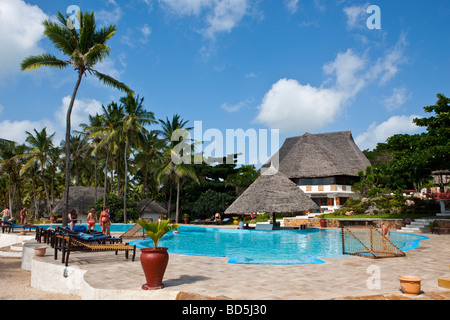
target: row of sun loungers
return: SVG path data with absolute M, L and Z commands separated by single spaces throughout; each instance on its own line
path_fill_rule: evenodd
M 199 219 L 194 220 L 194 223 L 197 224 L 222 224 L 227 222 L 231 219 L 228 218 L 226 218 L 222 220 L 207 219 L 203 220 Z
M 67 229 L 66 229 L 57 226 L 55 230 L 38 228 L 36 234 L 36 238 L 37 242 L 44 242 L 51 245 L 54 249 L 54 259 L 57 260 L 59 251 L 62 255 L 61 262 L 68 266 L 70 253 L 76 251 L 90 252 L 107 251 L 114 251 L 117 256 L 118 251 L 125 251 L 125 256 L 128 260 L 130 251 L 132 254 L 132 261 L 135 261 L 136 251 L 136 246 L 129 245 L 128 243 L 122 243 L 122 238 L 117 238 L 105 235 L 99 232 L 74 233 Z
M 5 233 L 5 231 L 9 233 L 11 233 L 15 229 L 19 229 L 32 231 L 32 229 L 36 230 L 38 227 L 34 225 L 28 224 L 19 225 L 14 223 L 13 221 L 0 221 L 1 225 L 2 233 Z

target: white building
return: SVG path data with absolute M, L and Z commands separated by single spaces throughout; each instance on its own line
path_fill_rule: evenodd
M 371 165 L 369 161 L 356 145 L 350 131 L 343 131 L 320 134 L 312 134 L 306 133 L 301 136 L 288 138 L 274 157 L 278 157 L 279 165 L 278 170 L 298 185 L 301 190 L 320 206 L 321 212 L 333 211 L 339 208 L 351 197 L 359 197 L 352 190 L 352 185 L 359 180 L 358 171 L 365 171 L 366 167 Z M 273 162 L 273 157 L 264 167 Z

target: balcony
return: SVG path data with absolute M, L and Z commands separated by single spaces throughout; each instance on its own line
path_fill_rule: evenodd
M 313 194 L 311 193 L 318 194 L 322 193 L 326 194 L 339 193 L 343 193 L 352 194 L 351 186 L 349 185 L 308 185 L 304 186 L 299 186 L 302 191 L 307 194 Z

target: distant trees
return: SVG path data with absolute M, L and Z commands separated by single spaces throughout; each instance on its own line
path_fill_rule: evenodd
M 414 135 L 402 134 L 393 135 L 387 139 L 385 143 L 379 143 L 375 149 L 371 151 L 368 150 L 364 151 L 371 162 L 373 166 L 373 173 L 376 184 L 393 189 L 413 189 L 417 190 L 428 183 L 431 179 L 431 173 L 434 171 L 450 169 L 450 99 L 442 94 L 437 94 L 438 99 L 435 105 L 424 107 L 425 112 L 431 114 L 431 117 L 417 118 L 413 120 L 416 125 L 426 128 L 426 132 Z

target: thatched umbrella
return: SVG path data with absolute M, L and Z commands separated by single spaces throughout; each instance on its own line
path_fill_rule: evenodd
M 273 220 L 275 225 L 275 213 L 298 213 L 319 208 L 317 204 L 310 199 L 298 186 L 283 174 L 279 172 L 271 174 L 273 172 L 267 172 L 256 179 L 254 183 L 247 188 L 225 211 L 226 214 L 240 214 L 252 212 L 268 212 L 273 214 Z

